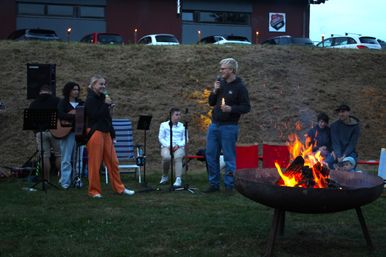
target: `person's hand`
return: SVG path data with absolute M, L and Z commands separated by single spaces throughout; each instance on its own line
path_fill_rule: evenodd
M 337 157 L 334 151 L 332 151 L 331 154 L 334 160 L 338 159 L 337 158 Z
M 179 146 L 177 145 L 173 147 L 173 152 L 174 152 L 179 149 Z
M 215 95 L 220 88 L 220 81 L 218 80 L 216 80 L 214 84 L 213 91 L 213 92 Z
M 232 109 L 231 106 L 224 104 L 225 105 L 221 105 L 221 108 L 222 112 L 231 112 Z
M 107 95 L 105 98 L 105 103 L 109 105 L 112 105 L 112 101 L 111 97 Z

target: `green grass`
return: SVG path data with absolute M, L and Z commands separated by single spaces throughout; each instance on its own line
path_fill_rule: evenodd
M 193 194 L 186 191 L 169 192 L 166 185 L 159 191 L 139 193 L 132 197 L 121 196 L 113 193 L 110 185 L 102 185 L 104 199 L 93 199 L 88 197 L 86 188 L 63 191 L 50 187 L 45 194 L 42 190 L 30 193 L 21 189 L 29 184 L 23 179 L 11 179 L 0 183 L 0 199 L 1 203 L 0 222 L 0 256 L 182 256 L 233 256 L 262 256 L 265 250 L 273 213 L 272 209 L 256 203 L 237 193 L 230 195 L 221 192 L 208 195 L 200 192 Z M 348 256 L 352 257 L 373 256 L 386 256 L 386 231 L 384 213 L 386 206 L 386 198 L 382 197 L 376 201 L 362 208 L 376 250 L 372 254 L 368 251 L 354 210 L 331 214 L 311 215 L 287 213 L 285 235 L 277 239 L 274 252 L 276 256 Z M 190 171 L 184 180 L 203 190 L 207 185 L 205 172 Z M 131 176 L 124 175 L 123 179 L 125 184 L 136 189 L 142 189 Z M 148 178 L 149 185 L 155 185 L 160 177 L 151 174 Z

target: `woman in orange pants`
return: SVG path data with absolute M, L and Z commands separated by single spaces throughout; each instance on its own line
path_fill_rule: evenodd
M 91 197 L 98 198 L 102 198 L 100 180 L 100 168 L 102 160 L 107 167 L 109 176 L 113 190 L 119 194 L 130 195 L 134 195 L 134 191 L 126 188 L 121 181 L 118 166 L 118 161 L 113 143 L 113 139 L 115 138 L 115 132 L 112 123 L 112 119 L 110 113 L 110 108 L 112 103 L 110 98 L 106 96 L 106 81 L 104 77 L 99 75 L 94 75 L 90 80 L 87 97 L 85 105 L 86 112 L 87 130 L 91 135 L 87 143 L 89 178 L 89 184 L 88 193 Z

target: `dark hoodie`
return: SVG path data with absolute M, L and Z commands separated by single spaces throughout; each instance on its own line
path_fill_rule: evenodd
M 110 132 L 111 137 L 115 139 L 115 133 L 114 129 L 112 125 L 112 119 L 110 115 L 109 105 L 105 103 L 105 95 L 103 94 L 98 95 L 92 90 L 88 88 L 88 94 L 86 99 L 85 106 L 87 125 L 88 128 L 92 128 L 99 131 L 104 132 Z
M 359 119 L 353 116 L 350 116 L 350 120 L 349 125 L 345 123 L 340 119 L 331 124 L 330 128 L 331 130 L 331 135 L 332 147 L 338 159 L 343 156 L 349 156 L 354 152 L 356 156 L 356 152 L 355 148 L 357 144 L 359 138 L 360 130 L 359 123 Z
M 210 106 L 214 106 L 212 113 L 212 122 L 219 124 L 238 124 L 239 119 L 241 114 L 248 113 L 251 109 L 248 92 L 244 84 L 240 78 L 236 77 L 235 81 L 228 83 L 224 80 L 221 81 L 220 90 L 215 94 L 212 92 L 209 97 L 208 101 Z M 222 97 L 225 101 L 225 104 L 231 106 L 231 112 L 222 112 L 221 109 Z

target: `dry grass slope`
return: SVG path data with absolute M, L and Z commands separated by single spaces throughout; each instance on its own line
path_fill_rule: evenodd
M 194 153 L 197 149 L 205 147 L 205 129 L 200 128 L 200 116 L 205 115 L 209 110 L 203 91 L 210 87 L 218 71 L 218 61 L 225 57 L 234 57 L 240 62 L 240 75 L 247 83 L 251 99 L 252 111 L 241 119 L 240 143 L 269 141 L 284 142 L 289 133 L 296 132 L 301 135 L 313 124 L 319 111 L 326 111 L 333 121 L 336 117 L 332 110 L 339 104 L 344 102 L 352 106 L 352 113 L 361 120 L 361 135 L 358 148 L 361 159 L 378 159 L 380 147 L 385 147 L 386 132 L 386 52 L 372 51 L 336 50 L 294 47 L 251 46 L 243 47 L 202 46 L 152 47 L 134 45 L 113 47 L 95 45 L 35 42 L 15 42 L 1 41 L 0 46 L 0 71 L 1 81 L 0 100 L 6 104 L 6 110 L 0 112 L 1 125 L 0 130 L 0 165 L 18 165 L 36 150 L 32 132 L 22 130 L 22 117 L 23 109 L 29 106 L 30 101 L 26 99 L 26 63 L 55 63 L 57 67 L 57 95 L 61 95 L 61 89 L 66 82 L 72 80 L 81 84 L 85 95 L 88 78 L 95 73 L 101 73 L 107 76 L 109 84 L 109 92 L 117 106 L 114 112 L 115 117 L 130 117 L 136 125 L 139 114 L 152 114 L 153 118 L 150 130 L 147 135 L 148 141 L 148 161 L 150 170 L 159 169 L 159 152 L 157 139 L 159 123 L 167 117 L 167 112 L 173 105 L 190 111 L 183 117 L 189 121 L 191 145 L 189 150 Z M 135 141 L 139 143 L 143 142 L 143 131 L 134 131 Z M 297 121 L 301 122 L 303 129 L 295 132 L 295 125 Z

